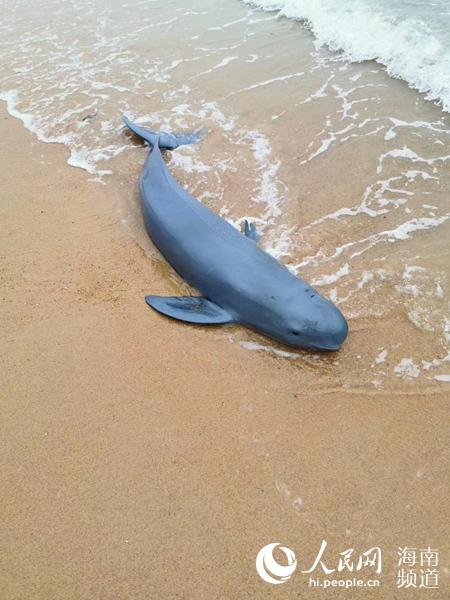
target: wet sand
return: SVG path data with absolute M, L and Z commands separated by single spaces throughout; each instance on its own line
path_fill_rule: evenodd
M 3 186 L 1 209 L 6 234 L 1 238 L 2 274 L 2 433 L 1 437 L 2 503 L 2 596 L 6 599 L 239 598 L 304 597 L 362 598 L 359 590 L 309 590 L 305 571 L 312 563 L 323 539 L 328 541 L 327 566 L 336 566 L 339 553 L 353 546 L 358 553 L 378 544 L 384 551 L 381 588 L 369 592 L 373 598 L 414 598 L 419 591 L 396 590 L 397 546 L 438 547 L 441 559 L 441 589 L 423 591 L 424 598 L 447 598 L 450 525 L 448 502 L 449 464 L 448 398 L 443 394 L 357 392 L 348 394 L 339 384 L 317 390 L 315 366 L 290 362 L 266 352 L 251 352 L 230 341 L 222 330 L 183 326 L 150 312 L 142 300 L 157 269 L 121 224 L 111 205 L 119 201 L 110 188 L 87 181 L 83 172 L 65 166 L 63 148 L 39 143 L 2 110 L 0 162 Z M 283 587 L 263 583 L 255 572 L 255 556 L 261 547 L 276 540 L 295 550 L 300 568 Z

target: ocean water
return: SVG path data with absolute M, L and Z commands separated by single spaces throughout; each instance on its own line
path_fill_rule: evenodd
M 403 79 L 414 88 L 426 94 L 427 99 L 438 101 L 445 111 L 450 111 L 450 3 L 446 0 L 433 0 L 426 2 L 418 0 L 314 0 L 252 0 L 248 3 L 268 11 L 276 11 L 281 15 L 303 22 L 313 32 L 317 45 L 325 45 L 333 50 L 343 52 L 346 58 L 353 61 L 375 60 L 386 66 L 389 75 Z
M 122 114 L 155 128 L 182 131 L 204 128 L 207 134 L 199 145 L 181 148 L 169 155 L 169 168 L 187 189 L 237 227 L 248 217 L 261 229 L 263 247 L 338 304 L 350 322 L 350 336 L 341 353 L 333 355 L 314 355 L 276 346 L 248 330 L 235 330 L 229 339 L 250 351 L 260 351 L 295 368 L 313 369 L 320 389 L 342 388 L 385 393 L 414 388 L 425 393 L 439 392 L 450 380 L 449 250 L 450 220 L 450 117 L 446 112 L 449 71 L 446 65 L 444 14 L 435 29 L 415 26 L 420 17 L 405 19 L 406 4 L 379 6 L 362 2 L 334 3 L 295 2 L 264 5 L 264 11 L 237 1 L 198 0 L 194 6 L 186 0 L 83 0 L 63 5 L 55 0 L 20 0 L 5 10 L 0 23 L 0 96 L 9 111 L 42 142 L 64 144 L 69 165 L 82 169 L 99 184 L 120 190 L 123 205 L 111 207 L 148 254 L 161 262 L 161 276 L 174 293 L 184 289 L 149 243 L 142 229 L 137 196 L 137 178 L 146 150 L 123 129 Z M 426 58 L 420 54 L 417 35 L 421 32 L 443 45 L 439 53 L 427 42 Z M 384 34 L 400 45 L 410 41 L 409 55 L 404 46 L 387 60 L 388 45 Z M 399 76 L 426 92 L 433 103 L 395 77 Z M 356 24 L 356 13 L 373 33 L 365 35 Z M 414 77 L 399 72 L 402 64 L 415 71 Z M 219 339 L 228 339 L 229 332 L 216 331 Z M 280 11 L 293 18 L 279 18 Z M 411 12 L 419 6 L 410 1 Z

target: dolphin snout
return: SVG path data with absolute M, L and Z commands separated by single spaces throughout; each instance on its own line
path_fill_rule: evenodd
M 338 308 L 333 305 L 327 310 L 327 314 L 322 323 L 320 330 L 320 341 L 318 347 L 325 350 L 337 350 L 344 342 L 348 334 L 348 325 L 346 320 Z

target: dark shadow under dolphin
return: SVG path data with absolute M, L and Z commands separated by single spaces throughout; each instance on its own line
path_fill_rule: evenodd
M 160 149 L 174 149 L 181 145 L 196 142 L 201 134 L 179 134 L 157 133 L 137 125 L 123 118 L 129 129 L 149 143 L 150 151 L 140 177 L 141 206 L 146 229 L 150 237 L 162 254 L 183 279 L 201 292 L 202 296 L 173 297 L 147 296 L 146 301 L 152 308 L 169 317 L 190 323 L 211 324 L 239 323 L 254 329 L 274 339 L 293 346 L 321 350 L 337 350 L 348 334 L 347 322 L 338 308 L 258 246 L 256 229 L 246 221 L 244 235 L 185 191 L 170 174 L 163 160 Z

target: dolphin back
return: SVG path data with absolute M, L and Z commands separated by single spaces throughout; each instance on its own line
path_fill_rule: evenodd
M 132 122 L 127 117 L 123 116 L 123 121 L 128 128 L 137 135 L 146 141 L 153 147 L 157 142 L 161 149 L 173 150 L 182 145 L 193 144 L 200 140 L 203 136 L 203 132 L 199 131 L 190 133 L 178 133 L 156 132 Z

